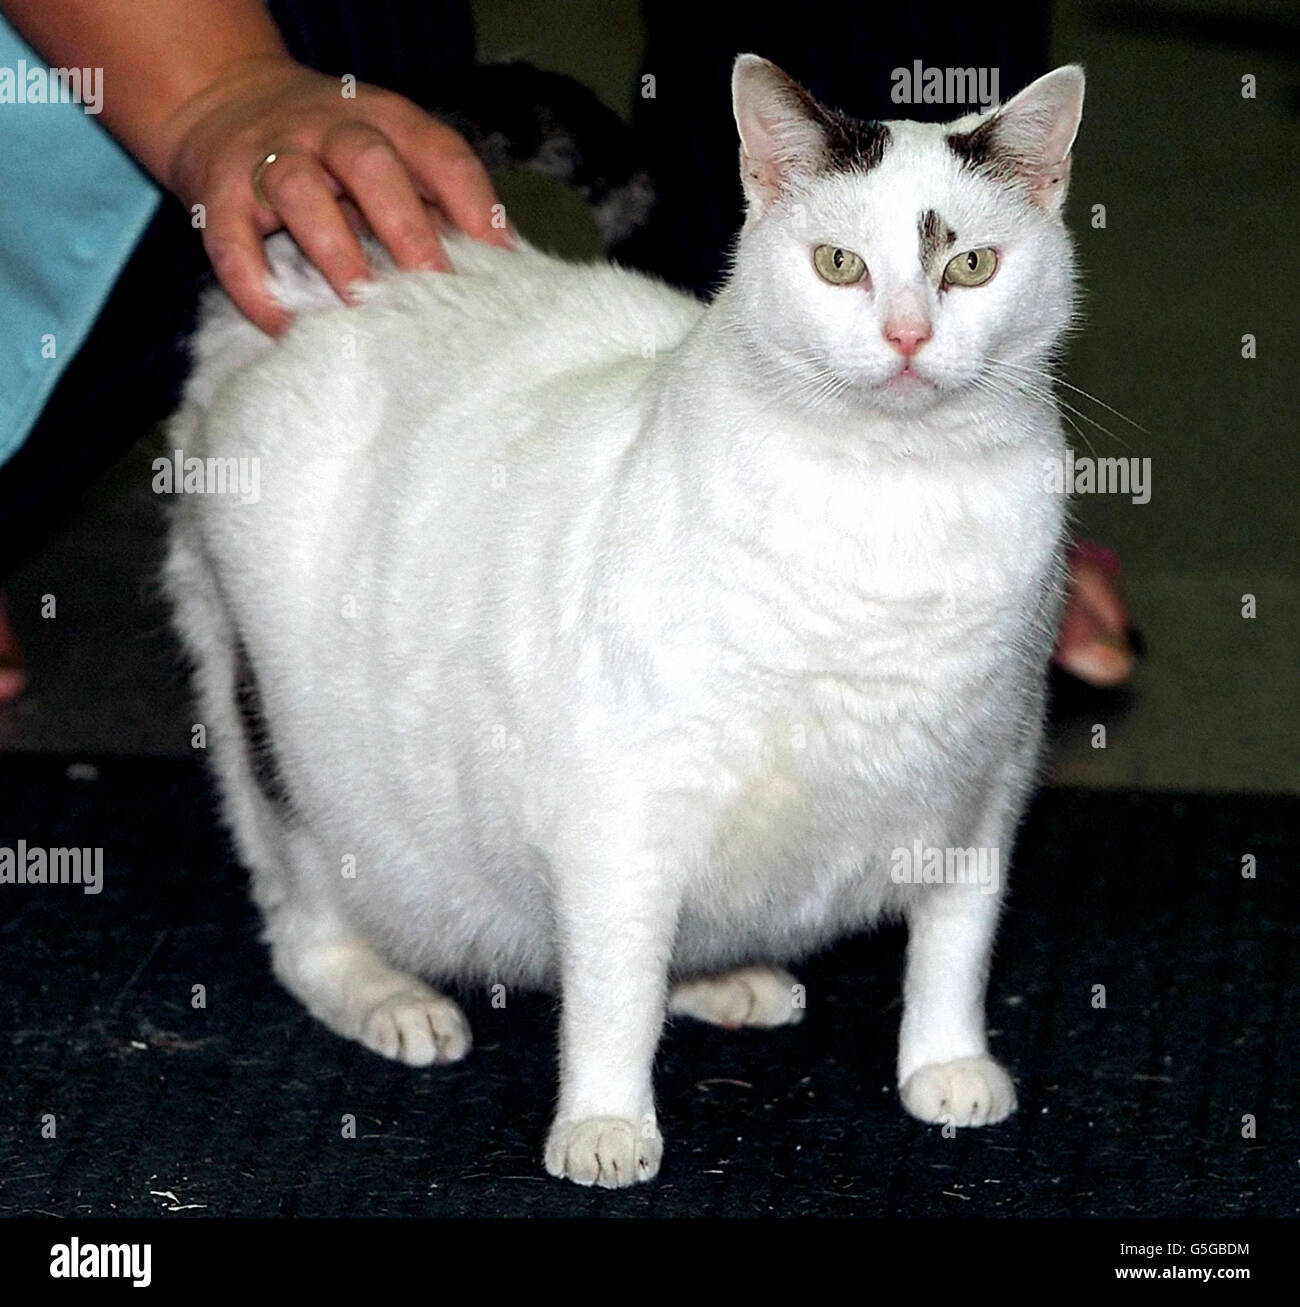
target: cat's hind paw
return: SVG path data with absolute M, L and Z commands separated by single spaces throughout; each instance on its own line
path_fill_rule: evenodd
M 907 1078 L 900 1087 L 900 1095 L 905 1109 L 920 1120 L 934 1124 L 952 1124 L 961 1127 L 995 1124 L 1010 1115 L 1016 1108 L 1015 1090 L 1007 1072 L 991 1058 L 986 1056 L 959 1059 L 920 1067 Z
M 586 1186 L 596 1185 L 607 1188 L 624 1187 L 654 1178 L 659 1169 L 663 1150 L 662 1137 L 652 1115 L 640 1122 L 612 1117 L 589 1118 L 576 1121 L 557 1120 L 552 1127 L 545 1150 L 545 1167 L 550 1174 Z
M 469 1052 L 472 1034 L 468 1022 L 457 1003 L 416 981 L 413 987 L 394 994 L 377 1003 L 364 1018 L 358 1038 L 365 1047 L 381 1055 L 416 1067 L 459 1061 Z
M 790 973 L 778 968 L 753 966 L 714 976 L 691 979 L 675 985 L 671 992 L 668 1007 L 669 1015 L 690 1017 L 729 1029 L 751 1026 L 768 1028 L 797 1023 L 804 1017 L 803 988 Z

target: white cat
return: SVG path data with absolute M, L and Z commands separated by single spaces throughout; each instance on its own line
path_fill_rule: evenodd
M 272 344 L 217 296 L 195 341 L 196 367 L 172 440 L 187 456 L 259 459 L 260 499 L 182 495 L 175 514 L 167 580 L 197 682 L 228 819 L 262 911 L 276 975 L 323 1023 L 379 1053 L 417 1066 L 464 1057 L 471 1035 L 460 1009 L 427 981 L 556 987 L 562 996 L 559 1103 L 544 1155 L 551 1174 L 614 1187 L 653 1177 L 662 1159 L 650 1070 L 666 1013 L 732 1026 L 789 1024 L 803 1015 L 801 988 L 779 965 L 892 913 L 911 927 L 897 1074 L 904 1107 L 923 1121 L 985 1125 L 1014 1110 L 1012 1081 L 987 1052 L 982 1003 L 1002 885 L 899 875 L 899 851 L 1007 850 L 1035 773 L 1047 663 L 1062 591 L 1063 502 L 1044 487 L 1043 463 L 1065 447 L 1044 372 L 1072 313 L 1072 256 L 1060 214 L 1084 90 L 1081 70 L 1061 67 L 994 112 L 945 126 L 857 123 L 822 107 L 771 64 L 742 55 L 732 84 L 748 210 L 728 285 L 708 307 L 636 273 L 452 240 L 455 275 L 385 272 L 347 309 L 283 239 L 268 249 L 296 326 Z

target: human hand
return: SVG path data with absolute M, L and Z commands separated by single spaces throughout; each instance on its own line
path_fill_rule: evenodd
M 357 83 L 355 98 L 344 97 L 340 80 L 312 71 L 286 57 L 270 56 L 248 61 L 229 71 L 180 109 L 173 127 L 176 144 L 163 179 L 187 206 L 204 206 L 203 242 L 218 278 L 236 305 L 262 330 L 275 335 L 287 328 L 289 315 L 270 294 L 262 240 L 285 227 L 339 295 L 347 300 L 349 286 L 371 273 L 346 208 L 349 199 L 399 268 L 451 270 L 437 233 L 451 225 L 473 237 L 508 247 L 510 240 L 487 171 L 459 134 L 400 95 Z M 277 159 L 261 169 L 256 190 L 253 175 L 272 151 Z

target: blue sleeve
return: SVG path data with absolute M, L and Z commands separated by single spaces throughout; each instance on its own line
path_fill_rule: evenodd
M 103 69 L 52 70 L 0 16 L 0 463 L 6 462 L 25 440 L 66 366 L 79 349 L 158 204 L 160 191 L 96 121 L 105 90 Z

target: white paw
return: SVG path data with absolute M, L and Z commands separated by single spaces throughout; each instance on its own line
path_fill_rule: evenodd
M 654 1178 L 659 1169 L 663 1150 L 662 1138 L 652 1115 L 639 1122 L 621 1118 L 599 1117 L 573 1121 L 555 1121 L 545 1148 L 545 1167 L 550 1174 L 585 1186 L 596 1185 L 608 1188 L 624 1187 Z
M 923 1066 L 911 1074 L 900 1088 L 900 1095 L 907 1112 L 922 1120 L 934 1124 L 952 1124 L 962 1127 L 995 1124 L 1015 1111 L 1016 1097 L 1010 1076 L 992 1059 L 984 1055 Z
M 772 1027 L 797 1023 L 804 1018 L 803 989 L 791 974 L 778 968 L 755 967 L 678 983 L 671 992 L 668 1009 L 670 1014 L 686 1016 L 731 1029 L 747 1026 Z
M 467 1020 L 456 1003 L 428 987 L 414 986 L 384 999 L 373 1007 L 363 1020 L 358 1040 L 371 1051 L 412 1066 L 425 1066 L 438 1062 L 454 1062 L 464 1057 L 471 1047 L 471 1033 Z

